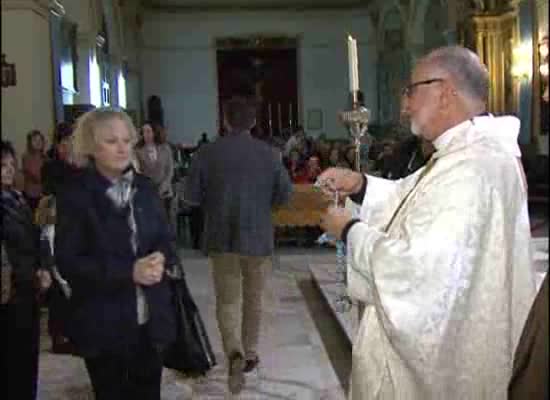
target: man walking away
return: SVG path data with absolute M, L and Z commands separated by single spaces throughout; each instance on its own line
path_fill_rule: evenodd
M 186 191 L 186 201 L 195 206 L 200 205 L 205 213 L 203 245 L 205 252 L 209 255 L 216 294 L 217 318 L 225 353 L 229 362 L 228 386 L 232 393 L 239 393 L 244 385 L 244 373 L 252 371 L 259 362 L 257 349 L 260 329 L 262 294 L 274 246 L 273 228 L 271 220 L 271 207 L 288 202 L 292 188 L 287 172 L 268 144 L 252 137 L 249 130 L 255 125 L 256 107 L 253 101 L 243 97 L 234 97 L 224 105 L 224 123 L 228 133 L 215 142 L 201 148 L 191 165 Z

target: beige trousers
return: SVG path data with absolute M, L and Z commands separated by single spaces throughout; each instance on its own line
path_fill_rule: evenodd
M 216 299 L 216 314 L 225 353 L 228 358 L 236 352 L 244 355 L 248 360 L 257 355 L 261 320 L 263 293 L 266 278 L 271 268 L 271 257 L 259 257 L 243 256 L 233 253 L 210 254 L 210 259 Z

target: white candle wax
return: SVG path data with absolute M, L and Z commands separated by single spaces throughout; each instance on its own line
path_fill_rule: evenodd
M 289 126 L 292 130 L 293 122 L 293 112 L 292 103 L 289 103 Z
M 278 119 L 278 124 L 279 132 L 282 132 L 282 116 L 281 107 L 281 103 L 277 103 Z
M 350 36 L 348 36 L 348 56 L 349 76 L 350 92 L 355 92 L 359 90 L 358 73 L 357 48 L 357 41 Z

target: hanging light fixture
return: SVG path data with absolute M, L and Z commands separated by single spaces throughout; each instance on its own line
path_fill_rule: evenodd
M 61 4 L 59 0 L 50 0 L 49 3 L 49 9 L 51 13 L 57 17 L 63 17 L 65 14 L 65 9 L 63 5 Z
M 14 63 L 7 63 L 5 54 L 1 54 L 1 65 L 2 83 L 2 87 L 16 86 L 16 71 Z

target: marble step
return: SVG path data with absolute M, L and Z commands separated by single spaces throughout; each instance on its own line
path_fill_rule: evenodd
M 359 324 L 357 306 L 353 304 L 349 311 L 343 312 L 338 308 L 338 299 L 344 293 L 344 289 L 342 285 L 338 280 L 335 264 L 319 263 L 311 263 L 309 267 L 313 281 L 328 304 L 333 314 L 349 341 L 351 345 Z M 536 276 L 537 290 L 542 282 L 549 268 L 548 237 L 532 238 L 533 250 L 533 259 Z
M 328 304 L 333 314 L 351 345 L 356 331 L 358 327 L 358 311 L 356 305 L 352 305 L 350 310 L 343 312 L 338 308 L 338 300 L 345 290 L 342 284 L 338 282 L 335 264 L 322 264 L 316 263 L 309 266 L 310 272 L 314 283 L 317 287 Z

